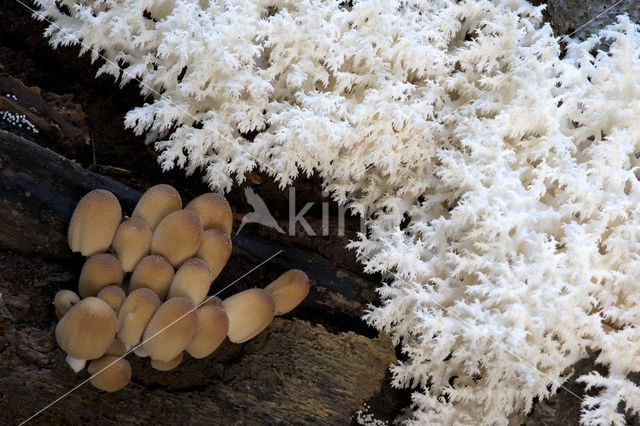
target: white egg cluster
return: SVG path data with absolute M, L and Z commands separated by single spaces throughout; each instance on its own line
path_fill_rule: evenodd
M 30 131 L 35 134 L 39 133 L 39 132 L 35 125 L 28 120 L 26 115 L 18 113 L 14 113 L 5 110 L 0 112 L 0 118 L 7 123 L 12 126 L 19 128 L 23 128 Z M 9 95 L 6 96 L 9 97 Z
M 270 324 L 274 316 L 289 312 L 305 298 L 310 288 L 308 277 L 301 270 L 288 270 L 264 289 L 252 288 L 233 295 L 223 301 L 215 297 L 207 297 L 210 286 L 226 264 L 231 253 L 232 212 L 224 196 L 212 193 L 202 194 L 183 207 L 179 192 L 169 185 L 156 185 L 144 193 L 130 217 L 123 219 L 120 204 L 111 192 L 100 189 L 92 191 L 80 200 L 70 222 L 68 237 L 70 249 L 87 257 L 80 274 L 77 294 L 70 290 L 60 290 L 54 301 L 59 322 L 56 328 L 56 338 L 59 345 L 67 354 L 67 362 L 77 372 L 83 369 L 87 360 L 92 360 L 88 368 L 93 386 L 109 392 L 121 389 L 130 381 L 132 373 L 130 363 L 123 358 L 129 351 L 151 359 L 151 367 L 162 371 L 171 370 L 179 365 L 185 351 L 195 358 L 203 358 L 211 354 L 228 335 L 230 342 L 242 343 L 257 335 Z

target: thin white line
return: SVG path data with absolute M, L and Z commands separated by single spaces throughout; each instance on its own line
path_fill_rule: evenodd
M 130 81 L 135 81 L 166 102 L 194 120 L 196 122 L 202 121 L 196 117 L 184 108 L 146 84 L 128 71 L 106 57 L 96 50 L 86 44 L 75 36 L 46 17 L 42 16 L 42 20 L 47 22 L 59 31 L 72 38 L 81 46 L 102 59 L 106 62 L 115 67 L 126 76 L 130 77 Z M 278 174 L 273 168 L 256 157 L 246 149 L 244 152 L 258 163 L 271 171 L 274 175 Z M 215 134 L 227 142 L 234 143 L 235 141 L 221 134 L 215 129 L 209 129 Z M 24 3 L 20 0 L 14 0 L 36 15 L 37 11 Z
M 93 376 L 99 374 L 140 347 L 144 344 L 163 332 L 171 326 L 194 311 L 199 307 L 206 303 L 245 277 L 284 251 L 282 249 L 253 268 L 213 295 L 208 297 L 196 306 L 151 336 L 134 347 L 133 347 L 127 352 L 91 376 Z M 73 388 L 22 422 L 18 426 L 22 426 L 57 403 L 91 380 L 91 377 L 89 377 Z
M 572 32 L 570 34 L 563 36 L 569 38 L 570 37 L 595 20 L 622 2 L 624 0 L 619 0 L 611 6 L 602 12 L 595 16 L 577 29 Z
M 490 336 L 486 336 L 489 340 L 502 348 L 506 352 L 518 359 L 522 363 L 536 371 L 541 375 L 549 380 L 560 388 L 562 388 L 582 402 L 584 401 L 584 399 L 547 374 L 543 372 L 534 365 L 529 362 L 512 351 L 505 345 L 497 341 Z M 440 304 L 434 300 L 429 300 L 434 304 L 447 313 L 449 316 L 454 318 L 465 324 L 472 326 L 477 326 L 470 321 L 459 316 Z M 387 270 L 386 272 L 394 276 L 398 280 L 403 281 L 408 284 L 412 284 L 410 282 L 403 278 L 396 275 L 393 271 Z M 461 349 L 468 354 L 470 352 L 462 346 L 456 349 Z M 375 260 L 365 254 L 361 255 L 371 261 Z M 606 419 L 613 421 L 612 419 L 605 415 Z M 431 299 L 430 295 L 428 298 Z

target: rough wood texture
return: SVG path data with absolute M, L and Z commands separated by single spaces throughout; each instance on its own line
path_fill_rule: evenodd
M 148 360 L 129 355 L 133 370 L 133 380 L 125 389 L 109 395 L 85 384 L 32 420 L 29 424 L 186 424 L 253 425 L 276 424 L 349 424 L 353 413 L 362 408 L 362 402 L 379 391 L 388 365 L 395 358 L 387 339 L 368 339 L 353 333 L 336 335 L 329 333 L 321 326 L 314 327 L 301 320 L 276 319 L 265 332 L 243 345 L 235 345 L 227 341 L 210 357 L 199 360 L 187 357 L 176 370 L 161 372 L 151 369 Z M 47 331 L 29 327 L 7 333 L 0 337 L 0 342 L 5 349 L 0 357 L 0 424 L 13 424 L 23 421 L 88 378 L 86 370 L 75 376 L 64 363 L 62 352 L 56 348 Z
M 108 189 L 117 196 L 125 212 L 131 212 L 141 193 L 109 178 L 84 169 L 64 157 L 12 133 L 0 130 L 0 174 L 3 190 L 0 194 L 0 216 L 5 218 L 4 225 L 0 229 L 0 249 L 9 249 L 28 254 L 43 254 L 48 257 L 71 258 L 66 238 L 67 226 L 78 200 L 85 194 L 95 188 Z M 283 253 L 271 261 L 283 270 L 297 268 L 304 270 L 312 281 L 313 289 L 306 303 L 309 307 L 328 310 L 328 313 L 340 313 L 355 319 L 360 318 L 367 303 L 373 299 L 374 283 L 344 269 L 335 267 L 325 258 L 309 251 L 286 246 L 247 234 L 234 235 L 232 240 L 237 251 L 243 251 L 264 261 L 281 250 Z
M 0 229 L 0 424 L 17 424 L 73 389 L 79 387 L 32 420 L 31 424 L 137 423 L 142 424 L 349 424 L 355 411 L 364 408 L 363 403 L 388 387 L 387 368 L 396 358 L 389 338 L 371 338 L 351 332 L 339 333 L 358 321 L 364 307 L 363 293 L 372 294 L 373 283 L 349 271 L 334 267 L 327 259 L 312 252 L 270 241 L 247 232 L 234 236 L 234 252 L 214 291 L 241 276 L 261 261 L 282 250 L 282 254 L 226 292 L 222 298 L 245 287 L 263 286 L 284 270 L 297 267 L 308 272 L 314 287 L 306 302 L 284 318 L 277 318 L 265 332 L 243 345 L 234 345 L 227 341 L 211 356 L 200 361 L 186 355 L 182 365 L 170 372 L 159 372 L 150 368 L 149 361 L 129 355 L 133 369 L 133 382 L 119 393 L 105 394 L 82 382 L 89 376 L 85 371 L 75 376 L 64 362 L 64 354 L 56 345 L 53 333 L 56 320 L 51 302 L 56 291 L 62 288 L 75 289 L 82 258 L 71 254 L 66 239 L 68 222 L 79 199 L 93 188 L 107 188 L 118 197 L 125 212 L 131 212 L 141 193 L 108 177 L 95 173 L 56 153 L 13 132 L 0 130 L 0 216 L 5 218 Z M 316 326 L 293 317 L 312 318 Z M 31 93 L 40 93 L 32 88 L 24 88 Z

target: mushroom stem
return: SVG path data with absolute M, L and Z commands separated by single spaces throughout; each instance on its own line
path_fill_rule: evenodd
M 73 357 L 69 355 L 66 355 L 65 360 L 65 361 L 75 373 L 78 373 L 83 370 L 86 364 L 86 360 L 84 359 L 78 359 Z

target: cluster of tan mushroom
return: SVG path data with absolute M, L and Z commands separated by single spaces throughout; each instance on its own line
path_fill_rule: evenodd
M 54 303 L 59 320 L 55 332 L 58 344 L 67 354 L 66 362 L 77 372 L 83 369 L 87 360 L 92 360 L 88 367 L 92 385 L 109 393 L 121 389 L 129 383 L 132 374 L 130 364 L 124 357 L 130 350 L 142 357 L 149 357 L 153 368 L 164 372 L 179 366 L 185 351 L 195 358 L 203 358 L 211 354 L 228 335 L 230 342 L 241 343 L 254 337 L 267 327 L 275 316 L 289 312 L 305 298 L 309 290 L 309 279 L 301 270 L 288 270 L 264 289 L 254 288 L 237 293 L 224 300 L 207 296 L 211 284 L 223 269 L 231 253 L 232 212 L 224 196 L 212 193 L 202 194 L 183 207 L 178 191 L 169 185 L 156 185 L 144 193 L 130 217 L 123 221 L 121 207 L 116 197 L 111 192 L 99 189 L 92 191 L 80 200 L 74 212 L 69 226 L 68 239 L 71 250 L 87 257 L 80 275 L 77 294 L 69 290 L 62 290 L 56 294 Z

